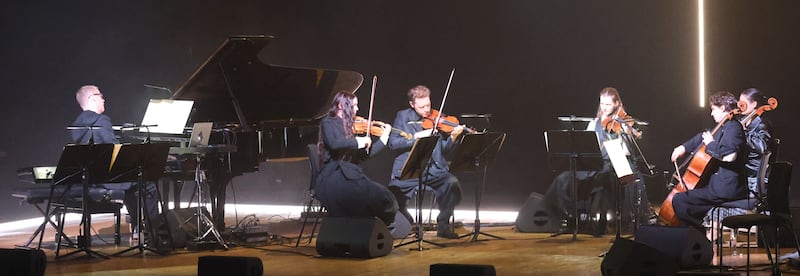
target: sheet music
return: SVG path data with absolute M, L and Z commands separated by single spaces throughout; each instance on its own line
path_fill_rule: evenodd
M 183 134 L 188 118 L 191 112 L 194 101 L 182 100 L 151 99 L 146 110 L 142 121 L 142 125 L 156 125 L 155 127 L 145 128 L 140 128 L 139 132 L 144 132 L 174 134 Z
M 621 179 L 625 177 L 633 174 L 630 164 L 628 163 L 626 151 L 627 151 L 622 140 L 618 138 L 604 141 L 603 144 L 604 148 L 605 148 L 611 162 L 617 177 Z

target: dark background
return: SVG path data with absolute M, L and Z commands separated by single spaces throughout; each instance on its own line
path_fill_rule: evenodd
M 371 75 L 379 75 L 374 117 L 391 123 L 396 111 L 406 107 L 405 90 L 419 83 L 430 86 L 435 109 L 439 107 L 451 68 L 457 68 L 444 113 L 491 113 L 493 129 L 508 133 L 508 138 L 488 176 L 483 209 L 518 210 L 531 192 L 544 192 L 555 174 L 548 169 L 542 131 L 559 128 L 557 115 L 595 116 L 599 90 L 607 85 L 619 88 L 629 114 L 650 123 L 640 144 L 646 157 L 661 170 L 669 169 L 671 149 L 701 130 L 714 127 L 708 108 L 698 107 L 696 1 L 596 1 L 560 0 L 487 2 L 481 1 L 195 1 L 43 1 L 7 3 L 0 13 L 2 41 L 0 82 L 4 90 L 0 144 L 0 220 L 34 217 L 38 213 L 9 196 L 11 189 L 22 186 L 14 175 L 18 167 L 55 164 L 68 137 L 65 128 L 80 111 L 73 95 L 82 84 L 97 84 L 105 95 L 107 113 L 115 124 L 140 122 L 148 99 L 170 96 L 142 85 L 149 84 L 176 89 L 229 34 L 267 34 L 277 38 L 259 55 L 266 64 L 343 69 L 361 72 L 367 80 L 359 91 L 361 103 L 368 103 Z M 779 99 L 779 108 L 765 115 L 776 125 L 775 134 L 783 140 L 779 159 L 797 161 L 798 133 L 794 128 L 800 68 L 798 1 L 710 0 L 706 2 L 707 93 L 724 90 L 736 93 L 754 86 Z M 262 163 L 262 171 L 234 179 L 234 193 L 240 203 L 277 204 L 300 204 L 309 181 L 305 162 Z M 386 153 L 365 164 L 369 174 L 377 181 L 387 183 L 392 156 Z M 460 208 L 473 209 L 473 189 L 481 175 L 461 174 L 465 196 Z M 661 180 L 648 182 L 651 194 L 666 194 Z

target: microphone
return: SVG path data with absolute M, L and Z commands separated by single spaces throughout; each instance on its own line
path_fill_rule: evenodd
M 104 127 L 100 126 L 67 126 L 66 129 L 69 130 L 96 130 L 101 129 Z
M 649 124 L 648 122 L 642 121 L 637 120 L 632 118 L 616 118 L 612 120 L 614 120 L 621 123 L 626 124 L 624 123 L 629 123 L 633 122 L 641 126 L 648 126 Z
M 118 128 L 121 130 L 131 130 L 145 128 L 155 127 L 159 126 L 157 124 L 143 125 L 138 125 L 131 123 L 125 123 L 120 127 Z
M 492 114 L 461 114 L 460 117 L 463 118 L 491 118 L 492 116 Z
M 593 120 L 595 118 L 585 117 L 578 117 L 574 115 L 570 115 L 568 116 L 559 116 L 556 118 L 560 121 L 571 122 L 589 122 Z
M 150 88 L 163 91 L 168 93 L 170 97 L 173 93 L 169 88 L 158 86 L 146 84 L 144 84 L 144 87 Z

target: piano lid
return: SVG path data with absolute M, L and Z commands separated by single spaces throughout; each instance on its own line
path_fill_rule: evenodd
M 245 128 L 261 123 L 283 125 L 314 121 L 325 114 L 335 93 L 342 90 L 355 92 L 363 82 L 363 77 L 360 73 L 352 71 L 311 68 L 299 68 L 276 66 L 263 63 L 256 55 L 275 37 L 258 35 L 256 36 L 231 36 L 223 42 L 173 95 L 171 99 L 193 100 L 195 103 L 191 121 L 196 122 L 208 121 L 238 123 Z

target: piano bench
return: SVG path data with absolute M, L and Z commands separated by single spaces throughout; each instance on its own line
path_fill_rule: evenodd
M 48 216 L 40 204 L 44 204 L 49 200 L 51 185 L 32 185 L 32 188 L 22 189 L 15 189 L 11 196 L 32 205 L 44 216 L 60 218 L 67 213 L 77 213 L 82 214 L 82 204 L 81 197 L 69 193 L 67 200 L 52 200 Z M 115 218 L 114 227 L 114 241 L 115 245 L 121 245 L 121 236 L 120 232 L 121 226 L 121 209 L 123 204 L 117 201 L 105 200 L 89 200 L 87 203 L 90 214 L 105 214 L 109 213 L 113 214 Z M 56 227 L 56 231 L 64 232 L 62 222 L 58 218 L 56 222 L 51 222 L 45 221 L 40 225 L 38 230 L 32 235 L 35 236 L 46 227 L 46 224 L 51 223 Z M 106 188 L 93 188 L 90 189 L 90 198 L 96 198 L 100 195 L 106 192 Z M 56 187 L 53 192 L 53 198 L 57 197 L 63 193 L 63 187 Z M 24 246 L 26 247 L 30 245 L 30 241 Z

